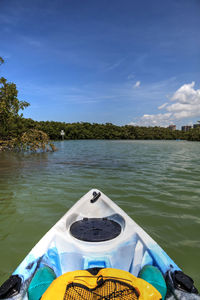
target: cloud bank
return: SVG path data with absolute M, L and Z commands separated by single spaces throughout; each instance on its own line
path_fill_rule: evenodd
M 200 118 L 200 89 L 195 90 L 194 85 L 195 87 L 195 82 L 191 82 L 193 83 L 185 84 L 178 89 L 172 96 L 169 103 L 167 102 L 163 104 L 158 107 L 159 110 L 166 110 L 162 113 L 154 114 L 145 114 L 135 122 L 130 123 L 133 125 L 146 126 L 167 126 L 172 123 L 176 123 L 177 121 L 188 118 L 187 119 L 196 117 Z

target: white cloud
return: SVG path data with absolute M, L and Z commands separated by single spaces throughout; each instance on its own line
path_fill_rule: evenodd
M 157 108 L 160 110 L 164 108 L 169 104 L 167 103 L 165 103 L 160 106 Z
M 141 82 L 139 81 L 137 81 L 134 86 L 134 88 L 139 88 L 141 84 Z
M 195 90 L 194 87 L 195 86 L 195 82 L 190 83 L 192 84 L 185 84 L 178 89 L 174 94 L 171 99 L 171 101 L 177 101 L 181 103 L 191 103 L 194 99 L 194 102 L 196 97 L 200 96 L 200 90 Z
M 146 114 L 142 116 L 139 120 L 135 122 L 131 122 L 129 125 L 147 126 L 164 126 L 164 127 L 169 125 L 169 122 L 171 119 L 172 114 L 171 113 L 167 113 L 163 114 L 159 113 L 161 114 L 149 115 L 151 114 Z
M 200 89 L 194 90 L 195 82 L 190 83 L 192 84 L 185 84 L 177 90 L 174 94 L 171 99 L 171 101 L 175 101 L 176 102 L 166 107 L 167 111 L 172 112 L 175 119 L 180 119 L 194 117 L 199 117 L 200 115 Z
M 167 102 L 157 108 L 160 110 L 165 109 L 165 112 L 157 114 L 151 114 L 153 115 L 147 114 L 143 115 L 138 121 L 137 124 L 141 126 L 141 125 L 146 126 L 166 126 L 179 120 L 189 118 L 200 117 L 200 89 L 195 90 L 194 85 L 195 87 L 195 82 L 191 82 L 193 83 L 185 84 L 182 86 L 175 92 L 171 98 L 171 102 L 169 103 Z

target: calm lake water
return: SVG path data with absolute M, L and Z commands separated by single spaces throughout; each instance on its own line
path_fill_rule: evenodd
M 32 154 L 0 153 L 0 250 L 1 254 L 0 273 L 0 284 L 8 277 L 34 245 L 57 220 L 85 193 L 92 188 L 100 189 L 119 205 L 158 242 L 175 262 L 189 275 L 195 280 L 196 286 L 200 289 L 200 143 L 179 141 L 64 141 L 55 143 L 59 151 L 52 153 Z

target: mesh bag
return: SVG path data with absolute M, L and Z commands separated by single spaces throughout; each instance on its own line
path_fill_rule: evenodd
M 63 300 L 106 300 L 111 299 L 132 300 L 139 299 L 139 294 L 136 289 L 132 286 L 126 283 L 116 279 L 105 279 L 105 281 L 101 275 L 97 279 L 97 283 L 96 287 L 91 289 L 87 286 L 83 284 L 77 283 L 70 283 L 67 285 L 65 294 Z
M 130 300 L 134 300 L 138 299 L 143 300 L 160 300 L 162 297 L 160 293 L 149 283 L 141 279 L 134 276 L 128 272 L 121 270 L 109 268 L 104 268 L 106 269 L 102 269 L 95 275 L 86 270 L 79 270 L 66 273 L 57 278 L 53 282 L 43 295 L 41 300 L 92 300 Z

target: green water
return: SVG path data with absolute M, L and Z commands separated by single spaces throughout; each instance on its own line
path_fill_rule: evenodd
M 177 141 L 64 141 L 55 143 L 59 151 L 52 153 L 34 154 L 0 153 L 0 249 L 1 253 L 0 274 L 0 284 L 4 281 L 14 270 L 27 253 L 44 234 L 82 195 L 92 188 L 100 189 L 119 205 L 156 240 L 180 267 L 195 280 L 196 286 L 200 289 L 200 169 L 199 165 L 200 159 L 200 143 Z

